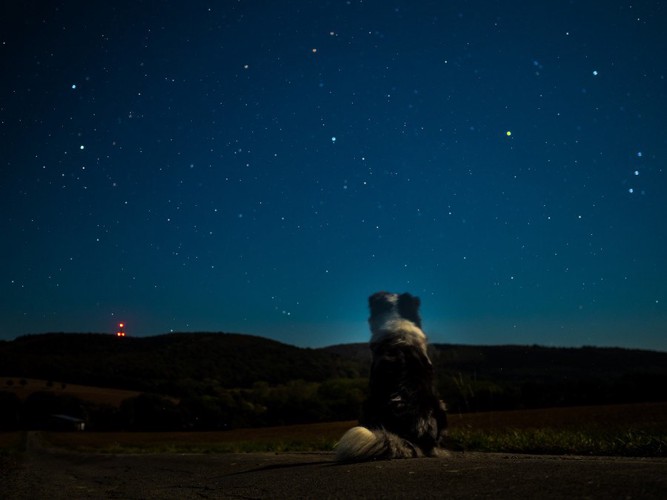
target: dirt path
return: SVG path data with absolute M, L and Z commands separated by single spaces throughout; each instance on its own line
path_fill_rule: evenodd
M 174 454 L 139 455 L 105 455 L 59 452 L 42 448 L 34 435 L 29 437 L 27 452 L 12 466 L 3 465 L 0 498 L 15 499 L 48 498 L 52 499 L 107 498 L 139 499 L 240 498 L 484 498 L 667 498 L 667 459 L 642 459 L 518 456 L 500 454 L 456 453 L 447 458 L 389 461 L 344 465 L 333 464 L 331 453 L 182 455 Z

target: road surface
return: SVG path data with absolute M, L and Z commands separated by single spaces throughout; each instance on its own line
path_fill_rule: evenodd
M 0 499 L 54 499 L 121 498 L 125 499 L 326 498 L 440 498 L 547 499 L 552 498 L 667 499 L 667 459 L 561 457 L 474 453 L 453 453 L 447 458 L 397 460 L 338 465 L 333 462 L 331 453 L 172 454 L 128 455 L 102 455 L 46 450 L 33 443 L 21 457 L 0 460 Z

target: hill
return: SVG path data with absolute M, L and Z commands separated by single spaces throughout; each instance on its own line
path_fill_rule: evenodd
M 579 405 L 661 401 L 667 401 L 667 353 L 643 350 L 592 347 L 570 348 L 512 345 L 479 346 L 465 345 L 435 344 L 430 346 L 432 359 L 438 380 L 438 389 L 453 411 L 475 411 Z M 324 350 L 362 366 L 366 366 L 370 358 L 367 344 L 348 344 L 328 347 Z
M 106 334 L 75 334 L 55 333 L 25 336 L 9 342 L 0 342 L 0 375 L 12 380 L 13 387 L 0 388 L 0 430 L 23 428 L 49 428 L 53 423 L 52 415 L 65 415 L 86 421 L 86 429 L 109 430 L 212 430 L 252 426 L 278 425 L 357 417 L 366 381 L 361 378 L 355 363 L 325 351 L 299 348 L 264 338 L 246 335 L 221 333 L 181 333 L 142 338 L 120 338 Z M 14 385 L 29 378 L 46 380 L 55 386 L 75 384 L 140 392 L 118 404 L 100 404 L 99 400 L 78 396 L 69 391 L 51 391 L 48 387 L 20 399 Z
M 0 401 L 6 410 L 0 417 L 0 426 L 16 427 L 25 416 L 27 408 L 32 408 L 31 422 L 40 422 L 39 415 L 65 413 L 96 422 L 98 428 L 113 428 L 155 430 L 157 425 L 163 430 L 187 428 L 206 429 L 287 424 L 358 418 L 366 392 L 370 357 L 367 344 L 347 344 L 318 349 L 299 348 L 257 336 L 223 333 L 181 333 L 142 338 L 119 338 L 106 334 L 74 334 L 56 333 L 26 336 L 0 343 L 0 375 L 16 380 L 32 378 L 55 382 L 135 391 L 142 394 L 127 399 L 114 408 L 102 407 L 95 401 L 82 404 L 74 394 L 36 393 L 22 401 L 8 387 L 0 388 Z M 476 346 L 436 344 L 431 346 L 439 392 L 453 413 L 463 412 L 661 401 L 667 401 L 667 353 L 613 348 L 554 348 L 538 346 Z
M 348 362 L 340 356 L 317 350 L 299 348 L 261 337 L 227 333 L 176 333 L 143 338 L 117 337 L 106 334 L 77 334 L 55 333 L 20 337 L 13 341 L 0 343 L 0 376 L 28 377 L 82 384 L 158 393 L 181 396 L 206 380 L 224 388 L 250 387 L 254 382 L 263 381 L 271 385 L 283 384 L 291 380 L 322 381 L 331 378 L 357 376 L 355 364 Z

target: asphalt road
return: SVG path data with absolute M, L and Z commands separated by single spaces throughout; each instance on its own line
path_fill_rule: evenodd
M 503 499 L 595 498 L 614 499 L 667 498 L 667 459 L 586 458 L 582 457 L 517 456 L 505 454 L 455 453 L 446 458 L 415 459 L 340 465 L 333 463 L 331 453 L 239 454 L 190 455 L 167 454 L 141 455 L 106 455 L 59 452 L 32 448 L 15 460 L 4 459 L 0 464 L 0 499 L 47 499 L 121 498 L 125 499 L 310 498 L 486 498 Z

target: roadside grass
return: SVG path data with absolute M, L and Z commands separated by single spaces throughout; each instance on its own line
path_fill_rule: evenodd
M 450 415 L 449 448 L 455 450 L 518 453 L 553 454 L 559 455 L 566 454 L 609 456 L 667 457 L 667 403 L 579 407 L 484 413 L 465 415 Z
M 216 432 L 75 432 L 62 433 L 50 432 L 43 434 L 45 445 L 77 451 L 109 453 L 233 453 L 256 452 L 316 452 L 333 450 L 334 444 L 347 429 L 356 422 L 331 422 L 324 423 L 245 429 Z
M 108 443 L 98 443 L 76 444 L 71 442 L 65 443 L 49 434 L 46 444 L 81 452 L 96 452 L 114 454 L 169 453 L 182 454 L 244 453 L 276 452 L 319 452 L 332 450 L 335 441 L 324 440 L 313 437 L 309 439 L 288 439 L 277 437 L 273 439 L 228 441 L 213 439 L 205 442 L 199 435 L 188 441 L 182 441 L 171 436 L 162 436 L 162 441 L 144 440 L 145 436 L 139 435 L 126 436 L 126 438 L 115 436 L 113 441 Z
M 655 433 L 644 431 L 631 430 L 623 432 L 616 432 L 593 428 L 580 430 L 536 429 L 510 429 L 498 432 L 463 429 L 453 430 L 450 436 L 450 447 L 454 450 L 534 454 L 612 456 L 667 457 L 667 432 Z
M 615 456 L 667 457 L 667 403 L 564 408 L 449 415 L 450 425 L 447 448 L 454 451 L 475 451 L 508 453 Z M 190 432 L 98 433 L 92 432 L 44 433 L 44 445 L 79 451 L 109 453 L 219 453 L 242 452 L 316 452 L 331 451 L 342 434 L 357 423 L 352 421 L 250 429 L 239 429 L 221 432 Z

